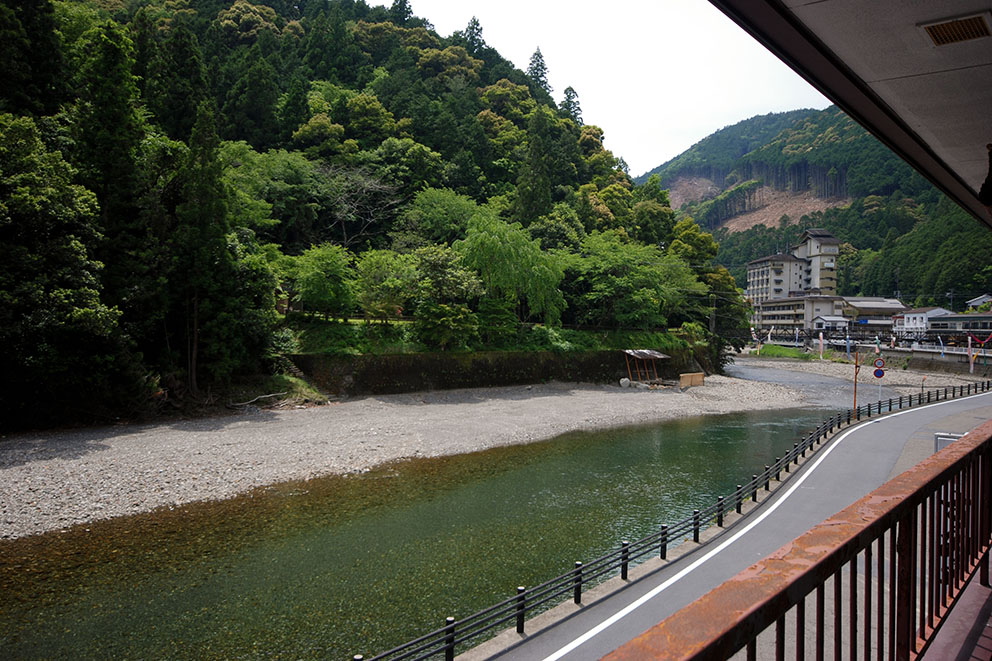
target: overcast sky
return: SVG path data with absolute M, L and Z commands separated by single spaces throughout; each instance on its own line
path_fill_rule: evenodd
M 524 71 L 535 49 L 540 47 L 547 66 L 553 95 L 558 102 L 568 85 L 576 90 L 585 122 L 603 127 L 607 147 L 626 160 L 635 177 L 674 157 L 714 131 L 755 115 L 801 108 L 825 108 L 830 102 L 751 38 L 705 0 L 623 0 L 603 3 L 581 0 L 409 0 L 415 14 L 430 21 L 442 37 L 464 29 L 473 15 L 479 19 L 484 40 Z

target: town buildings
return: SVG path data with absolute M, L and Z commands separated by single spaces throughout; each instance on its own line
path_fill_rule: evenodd
M 907 310 L 893 316 L 893 333 L 900 338 L 910 338 L 922 336 L 929 330 L 930 320 L 936 317 L 953 314 L 950 310 L 940 307 L 925 307 Z
M 824 229 L 807 229 L 789 254 L 778 254 L 754 260 L 748 264 L 748 286 L 746 295 L 753 307 L 752 326 L 757 331 L 777 330 L 786 333 L 796 330 L 809 331 L 836 331 L 854 328 L 869 331 L 891 333 L 894 315 L 906 311 L 906 306 L 896 299 L 879 297 L 842 297 L 837 295 L 837 264 L 840 241 Z

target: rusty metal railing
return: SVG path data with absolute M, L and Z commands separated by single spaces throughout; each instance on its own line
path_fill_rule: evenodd
M 992 422 L 987 422 L 937 454 L 910 469 L 613 652 L 607 659 L 726 659 L 740 652 L 748 658 L 806 658 L 808 648 L 811 658 L 912 660 L 923 654 L 956 598 L 977 572 L 983 585 L 988 585 L 990 535 L 992 527 Z

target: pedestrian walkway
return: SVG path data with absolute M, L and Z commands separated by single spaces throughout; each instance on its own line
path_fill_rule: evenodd
M 984 393 L 874 418 L 838 433 L 770 498 L 749 510 L 730 529 L 710 529 L 698 545 L 686 543 L 665 562 L 655 560 L 639 567 L 626 583 L 615 579 L 584 596 L 584 605 L 565 604 L 529 621 L 527 635 L 509 631 L 461 656 L 466 659 L 596 659 L 626 642 L 872 490 L 932 453 L 935 431 L 963 433 L 992 418 L 992 393 Z

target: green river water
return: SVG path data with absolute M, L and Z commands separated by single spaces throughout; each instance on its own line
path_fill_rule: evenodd
M 67 531 L 0 543 L 0 658 L 348 658 L 359 652 L 369 656 L 442 625 L 446 615 L 459 618 L 515 593 L 517 585 L 533 585 L 568 570 L 576 560 L 588 561 L 626 540 L 637 538 L 709 504 L 764 467 L 827 416 L 825 410 L 792 410 L 694 418 L 649 426 L 569 434 L 549 441 L 450 457 L 398 462 L 367 473 L 278 485 L 227 501 L 192 505 L 77 527 Z

